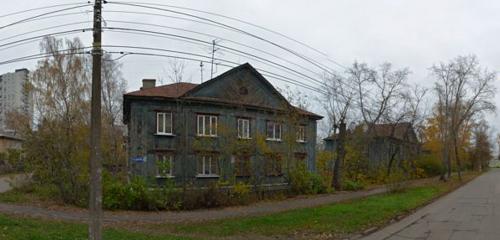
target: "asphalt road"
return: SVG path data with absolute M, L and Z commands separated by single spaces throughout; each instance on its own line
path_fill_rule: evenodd
M 500 169 L 493 169 L 475 179 L 464 186 L 414 213 L 398 222 L 388 226 L 364 238 L 364 240 L 439 240 L 500 240 Z

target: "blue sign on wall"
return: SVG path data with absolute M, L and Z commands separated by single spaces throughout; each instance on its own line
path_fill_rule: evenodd
M 146 157 L 144 156 L 134 156 L 136 157 L 132 157 L 132 161 L 140 163 L 142 163 L 146 161 Z

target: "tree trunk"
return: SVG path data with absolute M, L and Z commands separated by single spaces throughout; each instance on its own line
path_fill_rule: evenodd
M 343 122 L 341 122 L 339 128 L 339 132 L 336 151 L 336 158 L 334 168 L 333 181 L 333 185 L 336 191 L 337 190 L 342 190 L 341 171 L 342 166 L 345 156 L 345 148 L 346 128 L 346 124 Z
M 442 151 L 442 160 L 443 166 L 444 168 L 440 177 L 440 180 L 445 181 L 449 180 L 448 179 L 447 176 L 448 170 L 452 167 L 448 164 L 450 163 L 449 158 L 449 152 L 447 144 L 444 144 Z
M 454 151 L 457 164 L 457 169 L 458 177 L 460 181 L 462 180 L 461 171 L 461 161 L 459 155 L 458 145 L 457 141 L 457 137 L 458 136 L 454 135 Z

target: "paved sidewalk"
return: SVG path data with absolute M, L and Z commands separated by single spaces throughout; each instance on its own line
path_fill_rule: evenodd
M 230 207 L 218 209 L 209 209 L 190 211 L 182 211 L 176 212 L 172 211 L 152 212 L 124 211 L 105 211 L 103 220 L 107 223 L 125 223 L 130 222 L 163 223 L 196 222 L 202 221 L 214 220 L 237 217 L 254 216 L 258 216 L 287 211 L 289 210 L 319 206 L 349 200 L 362 198 L 387 192 L 384 186 L 369 190 L 354 192 L 344 192 L 314 196 L 310 196 L 293 198 L 282 201 L 276 201 L 260 202 L 246 206 Z M 0 213 L 59 220 L 65 220 L 85 222 L 88 218 L 88 214 L 85 209 L 60 207 L 48 208 L 27 205 L 23 205 L 0 203 Z M 438 179 L 422 179 L 420 180 L 412 181 L 410 185 L 421 185 Z
M 432 240 L 496 240 L 500 239 L 500 169 L 493 169 L 489 172 L 482 175 L 453 192 L 396 223 L 389 226 L 364 238 L 364 240 Z

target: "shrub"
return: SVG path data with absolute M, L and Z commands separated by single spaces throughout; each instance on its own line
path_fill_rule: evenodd
M 326 193 L 331 191 L 331 187 L 330 185 L 331 181 L 327 182 L 325 182 L 322 176 L 318 174 L 314 174 L 314 173 L 310 175 L 310 179 L 312 186 L 311 184 L 312 189 L 311 193 L 315 194 Z
M 305 169 L 305 165 L 303 164 L 299 164 L 299 165 L 292 169 L 289 173 L 289 182 L 291 187 L 291 191 L 296 194 L 310 194 L 312 191 L 312 183 L 310 179 L 310 173 Z
M 386 182 L 387 180 L 386 186 L 389 192 L 395 193 L 396 192 L 402 192 L 408 188 L 408 177 L 407 177 L 402 169 L 396 169 L 388 176 Z
M 343 189 L 349 191 L 354 191 L 361 190 L 365 188 L 365 184 L 361 181 L 351 180 L 345 180 L 344 182 Z
M 104 186 L 103 202 L 104 208 L 112 210 L 120 209 L 135 210 L 152 210 L 175 209 L 180 209 L 180 198 L 178 190 L 175 189 L 172 184 L 167 181 L 162 187 L 157 187 L 151 188 L 151 187 L 144 178 L 134 177 L 128 184 L 116 178 L 105 177 Z
M 438 176 L 444 169 L 441 162 L 439 158 L 434 155 L 429 154 L 425 154 L 425 155 L 420 156 L 415 163 L 417 168 L 421 168 L 427 177 Z
M 231 197 L 236 204 L 248 204 L 248 203 L 250 199 L 251 188 L 250 185 L 246 184 L 242 182 L 239 182 L 235 184 L 231 192 Z
M 300 164 L 289 172 L 289 182 L 291 187 L 291 191 L 296 194 L 309 194 L 326 193 L 330 187 L 330 182 L 325 182 L 321 175 L 312 173 L 306 169 L 304 164 Z

